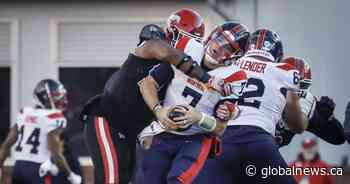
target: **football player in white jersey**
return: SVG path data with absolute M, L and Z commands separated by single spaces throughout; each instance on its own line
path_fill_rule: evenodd
M 60 140 L 60 136 L 66 125 L 66 120 L 62 112 L 66 108 L 67 102 L 67 97 L 66 90 L 60 82 L 49 79 L 44 79 L 38 83 L 34 90 L 35 107 L 27 107 L 22 109 L 18 115 L 16 122 L 10 130 L 7 138 L 1 146 L 0 153 L 0 167 L 2 167 L 4 161 L 10 154 L 11 147 L 14 146 L 12 156 L 15 161 L 12 177 L 12 182 L 15 184 L 37 184 L 50 183 L 52 180 L 51 176 L 57 175 L 59 170 L 63 170 L 67 176 L 67 179 L 73 184 L 81 184 L 81 177 L 72 172 L 72 171 L 63 155 L 62 144 Z
M 235 62 L 234 65 L 238 66 L 246 72 L 248 77 L 247 83 L 242 95 L 242 98 L 238 101 L 240 112 L 239 116 L 234 120 L 230 120 L 226 130 L 222 138 L 222 152 L 221 156 L 213 160 L 208 160 L 200 175 L 194 183 L 202 184 L 211 183 L 229 184 L 236 183 L 267 183 L 271 184 L 278 183 L 282 183 L 286 184 L 295 182 L 292 176 L 274 176 L 270 175 L 265 177 L 262 172 L 264 168 L 284 168 L 288 167 L 278 150 L 277 146 L 274 139 L 275 131 L 275 127 L 281 117 L 283 110 L 286 109 L 286 114 L 288 118 L 286 122 L 292 131 L 299 133 L 303 132 L 307 125 L 307 121 L 301 111 L 299 104 L 299 98 L 295 92 L 298 88 L 299 80 L 299 73 L 291 65 L 283 63 L 279 63 L 283 56 L 283 50 L 282 43 L 279 37 L 275 32 L 265 29 L 259 29 L 250 36 L 248 43 L 248 49 L 245 55 Z
M 319 101 L 311 94 L 310 89 L 312 84 L 311 73 L 311 69 L 308 63 L 304 59 L 295 57 L 287 57 L 283 59 L 283 63 L 288 63 L 292 65 L 299 71 L 300 75 L 300 89 L 301 89 L 299 94 L 300 98 L 300 105 L 303 112 L 309 119 L 309 124 L 306 130 L 313 133 L 327 142 L 331 144 L 339 145 L 345 142 L 344 130 L 339 120 L 334 117 L 333 113 L 335 106 L 333 100 L 326 96 L 322 96 Z M 286 127 L 283 118 L 278 124 L 276 128 L 276 138 L 277 142 L 281 147 L 290 143 L 295 134 L 289 130 L 287 126 Z
M 147 128 L 141 133 L 141 137 L 146 136 L 153 135 L 153 143 L 145 153 L 141 166 L 144 175 L 144 179 L 136 183 L 151 183 L 155 184 L 172 183 L 191 183 L 199 172 L 207 158 L 211 149 L 218 145 L 213 143 L 217 140 L 212 136 L 223 134 L 227 121 L 236 110 L 234 104 L 224 106 L 223 115 L 221 118 L 213 116 L 214 108 L 221 98 L 219 93 L 207 90 L 204 86 L 197 81 L 188 77 L 180 72 L 174 67 L 161 64 L 149 73 L 151 74 L 140 83 L 140 88 L 145 101 L 154 112 L 158 118 L 158 122 L 153 122 L 151 126 Z M 213 76 L 225 79 L 225 82 L 231 82 L 231 92 L 238 98 L 246 79 L 245 72 L 233 65 L 229 66 L 225 66 L 226 61 L 238 56 L 239 52 L 244 50 L 245 44 L 240 45 L 239 41 L 245 40 L 246 43 L 249 33 L 245 27 L 240 24 L 230 22 L 222 25 L 215 29 L 206 44 L 206 56 L 201 64 L 207 68 L 214 69 L 209 72 Z M 202 61 L 204 52 L 203 46 L 198 42 L 184 37 L 176 43 L 176 48 L 181 50 L 190 55 L 197 61 Z M 184 105 L 184 107 L 175 106 L 178 110 L 173 111 L 185 114 L 173 120 L 179 123 L 177 129 L 171 129 L 163 128 L 161 122 L 163 118 L 161 114 L 162 109 L 170 107 L 174 105 Z M 161 106 L 157 96 L 157 90 L 167 87 L 165 98 Z

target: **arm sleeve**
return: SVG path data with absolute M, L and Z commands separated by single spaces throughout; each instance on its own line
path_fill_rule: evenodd
M 300 100 L 299 101 L 302 112 L 309 118 L 307 119 L 311 119 L 315 111 L 316 103 L 316 99 L 310 92 L 306 92 L 302 91 L 301 95 L 298 96 L 300 96 Z
M 174 72 L 170 64 L 162 63 L 158 65 L 157 65 L 151 70 L 149 75 L 152 76 L 159 86 L 159 89 L 163 88 L 163 87 L 168 85 L 170 83 L 174 76 Z

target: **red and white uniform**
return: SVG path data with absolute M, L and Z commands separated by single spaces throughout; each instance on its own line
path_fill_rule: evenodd
M 51 154 L 48 148 L 47 137 L 48 133 L 60 127 L 66 127 L 67 122 L 61 111 L 57 110 L 39 109 L 32 108 L 23 108 L 17 117 L 16 124 L 18 128 L 18 138 L 16 143 L 13 149 L 13 155 L 16 160 L 20 160 L 29 161 L 37 163 L 43 163 L 51 157 Z
M 243 99 L 239 101 L 240 115 L 235 120 L 231 120 L 228 122 L 228 126 L 237 125 L 245 125 L 256 126 L 261 128 L 273 135 L 275 135 L 275 129 L 276 125 L 281 118 L 281 116 L 286 104 L 286 92 L 288 88 L 297 89 L 298 85 L 299 75 L 297 70 L 294 70 L 292 65 L 283 63 L 275 63 L 262 61 L 255 58 L 245 56 L 236 61 L 234 64 L 247 73 L 248 80 L 245 88 L 243 92 Z

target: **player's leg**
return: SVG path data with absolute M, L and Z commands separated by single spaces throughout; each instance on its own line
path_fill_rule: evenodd
M 95 173 L 95 183 L 107 183 L 126 184 L 127 182 L 125 177 L 120 177 L 119 172 L 121 159 L 119 157 L 120 153 L 126 151 L 124 145 L 118 145 L 120 141 L 118 133 L 113 132 L 109 127 L 109 124 L 104 118 L 100 117 L 90 116 L 86 123 L 85 137 L 89 150 L 91 156 L 93 161 Z
M 136 184 L 146 184 L 150 183 L 155 184 L 163 184 L 167 183 L 166 179 L 175 155 L 178 146 L 176 140 L 173 140 L 167 137 L 166 132 L 165 135 L 162 134 L 154 136 L 151 147 L 147 150 L 143 150 L 143 160 L 140 161 L 139 170 L 141 169 L 142 175 L 136 178 Z
M 201 170 L 208 157 L 211 148 L 212 142 L 212 138 L 205 135 L 193 135 L 195 136 L 185 137 L 182 140 L 182 146 L 172 164 L 171 169 L 167 177 L 167 184 L 187 184 L 191 183 L 196 177 Z
M 288 184 L 296 184 L 295 180 L 294 180 L 293 176 L 287 175 L 283 175 L 283 173 L 275 175 L 269 175 L 268 170 L 270 168 L 275 170 L 280 170 L 280 168 L 286 168 L 288 167 L 286 163 L 280 153 L 277 145 L 273 137 L 267 133 L 265 134 L 259 131 L 254 135 L 253 133 L 250 137 L 257 139 L 246 145 L 245 158 L 242 167 L 243 171 L 245 172 L 243 176 L 244 180 L 250 183 L 264 183 L 277 184 L 281 183 Z M 252 176 L 248 175 L 253 173 L 248 173 L 249 166 L 251 171 L 257 172 Z
M 222 150 L 221 154 L 214 158 L 208 158 L 200 172 L 193 182 L 193 184 L 210 184 L 214 183 L 227 184 L 235 184 L 239 182 L 234 182 L 239 174 L 240 170 L 240 160 L 241 150 L 240 146 L 227 142 L 222 142 Z
M 13 171 L 12 178 L 12 184 L 45 184 L 49 183 L 45 179 L 40 177 L 39 174 L 40 163 L 36 163 L 25 161 L 16 161 Z

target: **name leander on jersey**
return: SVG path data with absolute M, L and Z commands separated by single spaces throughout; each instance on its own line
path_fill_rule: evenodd
M 238 62 L 235 64 L 241 68 L 241 69 L 250 71 L 260 73 L 264 73 L 265 71 L 266 65 L 267 67 L 266 63 L 256 62 L 246 60 L 242 60 Z

